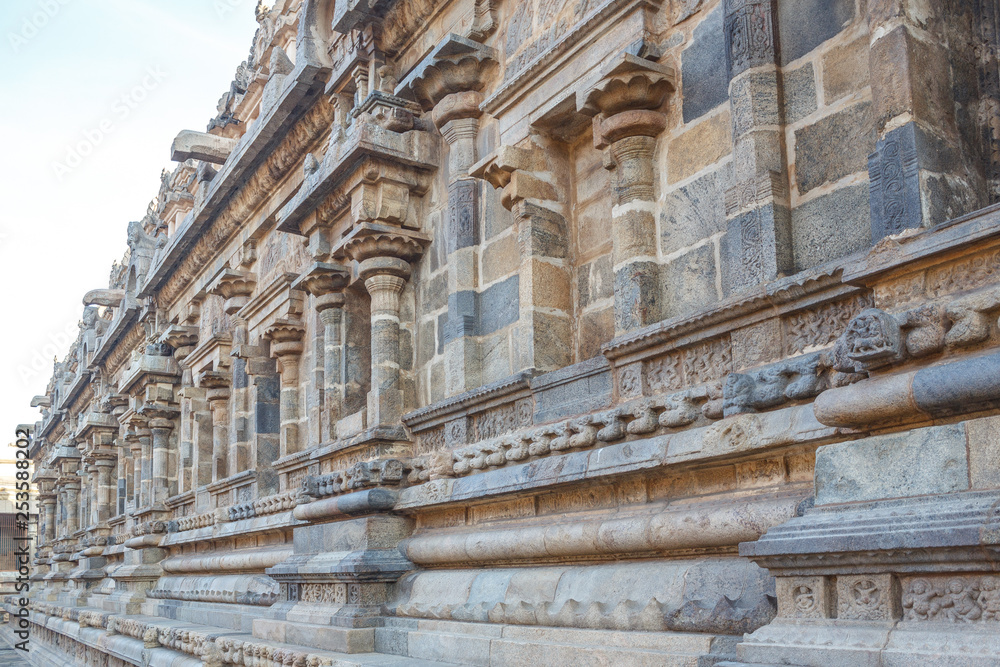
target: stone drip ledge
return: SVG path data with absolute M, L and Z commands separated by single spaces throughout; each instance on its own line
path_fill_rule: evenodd
M 847 570 L 853 572 L 879 572 L 890 566 L 897 570 L 901 567 L 911 571 L 941 571 L 993 569 L 1000 558 L 1000 517 L 996 512 L 1000 497 L 1000 491 L 972 491 L 890 500 L 819 505 L 779 526 L 769 529 L 761 539 L 740 545 L 740 554 L 754 560 L 778 576 L 788 576 L 799 573 L 831 574 Z M 941 434 L 931 434 L 932 439 L 940 439 Z
M 838 429 L 821 424 L 816 420 L 811 403 L 757 414 L 743 414 L 728 418 L 709 426 L 606 446 L 590 451 L 580 451 L 542 458 L 526 463 L 504 467 L 457 479 L 440 478 L 401 490 L 396 510 L 414 510 L 425 507 L 543 489 L 559 484 L 601 480 L 614 476 L 645 471 L 690 462 L 742 455 L 777 447 L 804 444 L 820 444 L 844 437 Z

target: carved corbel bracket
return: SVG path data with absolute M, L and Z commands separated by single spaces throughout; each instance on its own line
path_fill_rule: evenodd
M 470 173 L 473 177 L 485 180 L 495 187 L 502 189 L 501 202 L 504 207 L 511 211 L 519 203 L 526 200 L 547 201 L 558 201 L 558 193 L 553 183 L 554 177 L 548 169 L 547 161 L 543 152 L 535 148 L 528 149 L 510 146 L 501 146 L 496 153 L 485 158 L 471 168 Z
M 601 69 L 599 81 L 578 95 L 577 107 L 580 113 L 594 117 L 594 144 L 600 149 L 623 138 L 635 136 L 656 136 L 665 129 L 666 119 L 661 110 L 670 94 L 676 90 L 676 73 L 672 68 L 639 57 L 629 53 L 623 53 Z
M 367 223 L 355 227 L 334 253 L 335 257 L 361 262 L 369 262 L 374 259 L 385 258 L 400 260 L 406 263 L 411 263 L 419 258 L 430 243 L 430 238 L 426 235 L 415 231 L 372 223 Z
M 286 357 L 300 355 L 305 347 L 302 341 L 305 332 L 305 328 L 302 323 L 296 320 L 282 319 L 276 321 L 265 330 L 264 337 L 271 342 L 271 357 L 281 360 Z
M 174 349 L 174 356 L 180 363 L 192 351 L 197 344 L 198 340 L 199 328 L 194 326 L 171 325 L 159 336 L 159 342 L 168 345 Z
M 318 311 L 322 311 L 334 306 L 342 305 L 343 300 L 342 291 L 350 283 L 351 277 L 350 271 L 345 265 L 317 262 L 311 266 L 292 283 L 292 288 L 300 288 L 305 290 L 315 297 L 315 306 Z
M 497 56 L 495 50 L 465 37 L 450 33 L 418 64 L 397 88 L 397 95 L 414 100 L 425 110 L 435 109 L 434 123 L 440 128 L 458 109 L 471 115 L 463 117 L 477 117 L 482 114 L 477 105 L 482 101 L 481 96 L 465 97 L 476 101 L 473 105 L 461 104 L 462 100 L 456 99 L 450 103 L 451 111 L 444 109 L 438 115 L 436 107 L 452 96 L 470 92 L 475 93 L 482 91 L 488 78 L 497 67 Z
M 228 372 L 208 370 L 197 375 L 198 386 L 206 389 L 206 399 L 211 403 L 227 400 L 230 396 L 231 377 Z
M 246 271 L 240 271 L 224 268 L 215 276 L 208 286 L 207 292 L 221 296 L 225 299 L 224 309 L 227 314 L 234 314 L 248 302 L 256 284 L 256 278 L 253 273 Z

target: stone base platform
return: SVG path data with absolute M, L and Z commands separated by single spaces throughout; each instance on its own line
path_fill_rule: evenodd
M 290 638 L 291 624 L 260 629 L 267 632 L 244 633 L 217 627 L 146 616 L 117 617 L 115 631 L 81 624 L 75 620 L 32 614 L 29 662 L 37 667 L 56 667 L 109 655 L 114 667 L 133 665 L 168 665 L 172 667 L 200 667 L 211 659 L 195 642 L 205 638 L 226 651 L 238 646 L 240 653 L 215 654 L 225 664 L 250 665 L 243 656 L 287 656 L 289 651 L 334 667 L 355 667 L 381 665 L 396 667 L 434 667 L 442 664 L 487 667 L 539 667 L 627 665 L 634 667 L 708 667 L 736 659 L 737 636 L 696 633 L 621 631 L 509 625 L 419 619 L 385 618 L 382 626 L 367 629 L 373 642 L 372 650 L 350 653 L 326 649 L 329 631 L 346 629 L 299 626 Z M 0 626 L 0 639 L 13 637 L 10 626 Z M 79 612 L 92 620 L 97 610 L 83 610 Z

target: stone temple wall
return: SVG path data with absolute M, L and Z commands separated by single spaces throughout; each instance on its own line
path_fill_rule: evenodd
M 280 0 L 256 9 L 260 28 L 206 132 L 183 130 L 170 148 L 176 161 L 143 219 L 127 225 L 127 251 L 105 287 L 86 293 L 79 338 L 55 369 L 32 430 L 41 535 L 31 593 L 32 660 L 35 665 L 621 665 L 997 665 L 1000 650 L 1000 218 L 1000 5 L 994 0 Z

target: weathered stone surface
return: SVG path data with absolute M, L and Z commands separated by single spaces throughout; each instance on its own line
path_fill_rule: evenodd
M 42 395 L 31 400 L 42 418 L 27 427 L 38 496 L 30 623 L 32 656 L 45 664 L 429 665 L 993 664 L 998 653 L 1000 452 L 1000 209 L 980 209 L 1000 193 L 996 8 L 991 3 L 776 0 L 539 3 L 278 0 L 256 5 L 257 33 L 205 134 L 185 132 L 153 203 L 127 226 L 127 250 L 104 284 L 88 292 L 78 327 Z
M 725 221 L 724 198 L 726 175 L 726 169 L 720 169 L 709 173 L 667 194 L 664 203 L 664 212 L 660 219 L 661 245 L 663 255 L 670 255 L 689 247 L 710 236 L 725 230 Z
M 961 491 L 968 488 L 969 468 L 964 425 L 958 424 L 920 429 L 900 434 L 876 436 L 851 442 L 825 446 L 817 451 L 816 476 L 816 501 L 818 505 L 846 502 L 853 502 Z
M 855 94 L 868 85 L 869 72 L 868 37 L 861 37 L 848 44 L 842 45 L 825 54 L 822 62 L 823 66 L 823 82 L 825 101 L 829 104 L 847 95 Z
M 667 174 L 668 182 L 672 183 L 682 180 L 715 163 L 731 151 L 731 136 L 730 117 L 728 112 L 721 112 L 699 122 L 669 143 L 667 151 L 668 170 Z
M 795 69 L 785 72 L 782 79 L 784 94 L 784 109 L 785 119 L 788 124 L 795 123 L 817 110 L 817 95 L 814 69 L 812 63 L 807 63 Z
M 863 184 L 838 189 L 798 207 L 792 211 L 792 235 L 794 246 L 795 267 L 800 271 L 867 248 L 871 243 L 869 188 Z
M 866 171 L 868 155 L 874 143 L 871 122 L 871 105 L 865 101 L 848 107 L 818 121 L 813 125 L 797 130 L 795 134 L 796 146 L 795 156 L 796 178 L 799 192 L 803 194 L 828 182 L 834 182 L 851 174 Z M 836 146 L 838 150 L 830 150 L 831 146 Z
M 660 273 L 663 293 L 665 297 L 661 310 L 664 318 L 677 317 L 693 313 L 718 299 L 717 285 L 718 279 L 714 244 L 708 243 L 674 259 L 664 265 Z

